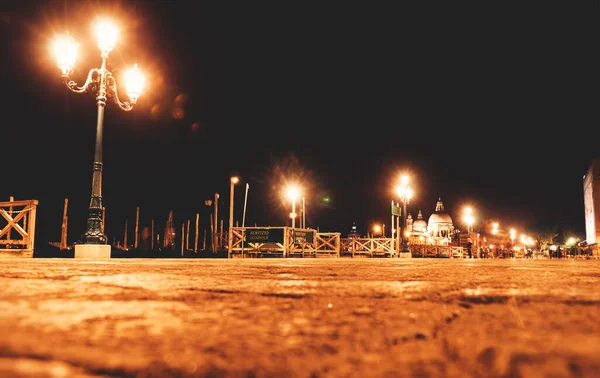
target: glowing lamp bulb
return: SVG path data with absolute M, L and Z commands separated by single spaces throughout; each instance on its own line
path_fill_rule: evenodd
M 136 65 L 126 72 L 126 87 L 128 95 L 130 99 L 131 103 L 135 103 L 141 94 L 142 90 L 144 86 L 145 79 L 142 73 L 138 68 L 136 63 Z
M 115 26 L 111 23 L 107 21 L 100 21 L 96 26 L 96 33 L 98 42 L 98 46 L 102 52 L 108 53 L 113 49 L 116 42 L 118 32 Z
M 298 198 L 299 194 L 299 190 L 297 187 L 293 186 L 287 189 L 287 195 L 290 200 L 294 201 Z
M 62 70 L 62 76 L 67 77 L 69 76 L 74 66 L 75 60 L 77 55 L 78 45 L 68 33 L 64 36 L 60 37 L 54 41 L 54 51 L 56 56 L 57 62 L 57 66 Z
M 402 185 L 405 186 L 408 184 L 409 179 L 408 175 L 402 175 L 400 179 Z

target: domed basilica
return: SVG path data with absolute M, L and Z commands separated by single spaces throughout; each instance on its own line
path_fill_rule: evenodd
M 435 210 L 430 216 L 427 222 L 423 219 L 423 216 L 421 210 L 419 210 L 416 221 L 413 219 L 411 214 L 408 214 L 407 219 L 407 231 L 409 235 L 418 240 L 427 241 L 427 243 L 442 245 L 447 245 L 451 240 L 454 233 L 454 228 L 451 216 L 445 212 L 443 203 L 439 197 L 436 205 Z

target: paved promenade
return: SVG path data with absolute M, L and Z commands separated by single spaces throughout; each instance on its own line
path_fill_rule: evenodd
M 600 261 L 546 260 L 371 259 L 116 259 L 95 262 L 70 259 L 26 259 L 0 258 L 0 377 L 73 378 L 106 377 L 541 377 L 600 377 Z

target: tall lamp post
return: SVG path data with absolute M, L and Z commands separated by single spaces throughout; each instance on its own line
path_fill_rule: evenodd
M 402 217 L 403 221 L 401 235 L 403 247 L 401 252 L 409 252 L 407 240 L 406 236 L 407 228 L 407 204 L 413 196 L 413 190 L 408 186 L 409 178 L 407 175 L 402 175 L 400 179 L 400 185 L 396 188 L 397 194 L 403 206 L 403 213 Z
M 209 199 L 204 201 L 205 206 L 208 208 L 209 214 L 209 224 L 211 224 L 212 226 L 213 221 L 213 217 L 211 213 L 210 212 L 210 208 L 212 204 L 213 201 Z M 214 246 L 213 248 L 214 242 L 214 232 L 211 226 L 211 251 L 214 252 Z M 206 250 L 206 233 L 204 239 L 204 244 L 203 249 Z
M 234 199 L 234 185 L 239 182 L 239 178 L 234 176 L 230 180 L 230 200 L 229 219 L 228 242 L 228 258 L 232 257 L 231 256 L 232 248 L 233 226 L 233 221 Z
M 476 253 L 472 252 L 472 240 L 471 238 L 472 226 L 474 222 L 473 209 L 468 206 L 464 208 L 463 222 L 467 225 L 467 230 L 468 242 L 467 247 L 469 255 L 469 258 L 478 257 L 478 253 Z M 478 249 L 478 245 L 477 243 L 477 247 Z
M 491 231 L 494 236 L 494 237 L 498 234 L 499 224 L 498 222 L 494 222 L 492 225 L 492 229 Z
M 116 81 L 112 74 L 107 68 L 108 57 L 115 44 L 117 36 L 117 29 L 109 22 L 103 21 L 97 24 L 97 45 L 101 52 L 101 66 L 90 70 L 84 83 L 81 87 L 74 81 L 69 79 L 76 59 L 78 46 L 74 39 L 68 34 L 56 40 L 54 46 L 58 66 L 61 70 L 61 76 L 68 89 L 76 93 L 85 93 L 91 90 L 97 92 L 96 98 L 97 106 L 97 121 L 95 150 L 93 167 L 92 188 L 86 231 L 83 236 L 82 244 L 75 245 L 74 258 L 110 258 L 111 248 L 107 243 L 107 238 L 102 229 L 102 211 L 103 207 L 102 194 L 102 172 L 103 168 L 102 155 L 102 149 L 104 110 L 108 98 L 110 95 L 118 107 L 125 111 L 131 111 L 139 98 L 145 79 L 136 65 L 126 73 L 126 87 L 129 98 L 129 102 L 121 102 L 118 97 Z
M 296 201 L 300 194 L 300 190 L 297 185 L 292 185 L 287 187 L 287 197 L 291 200 L 292 204 L 292 213 L 291 211 L 290 216 L 292 219 L 292 228 L 295 228 L 295 222 L 296 216 L 295 207 Z
M 511 241 L 511 247 L 510 256 L 513 257 L 514 255 L 514 244 L 516 236 L 516 230 L 514 229 L 510 229 L 509 232 L 510 237 Z
M 467 207 L 464 209 L 464 213 L 463 220 L 467 226 L 467 231 L 469 239 L 470 238 L 472 230 L 472 226 L 474 222 L 474 220 L 473 211 L 471 207 Z
M 495 222 L 492 224 L 492 228 L 491 232 L 494 237 L 493 243 L 495 244 L 493 245 L 497 244 L 497 237 L 496 237 L 499 231 L 499 223 L 497 222 Z

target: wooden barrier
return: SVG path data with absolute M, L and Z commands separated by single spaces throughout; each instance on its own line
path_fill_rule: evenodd
M 393 257 L 397 255 L 396 246 L 397 241 L 392 238 L 341 238 L 341 255 L 355 257 L 359 256 L 376 257 Z
M 227 251 L 232 258 L 241 257 L 339 257 L 340 249 L 340 233 L 320 233 L 313 229 L 306 229 L 286 227 L 232 227 L 232 235 L 231 250 Z
M 0 202 L 0 256 L 29 257 L 33 257 L 35 237 L 36 211 L 38 200 L 29 200 L 13 201 L 11 196 L 11 201 L 5 202 Z
M 451 246 L 419 244 L 413 244 L 409 246 L 413 257 L 434 257 L 457 258 L 461 258 L 468 257 L 464 251 L 464 248 L 461 247 Z

